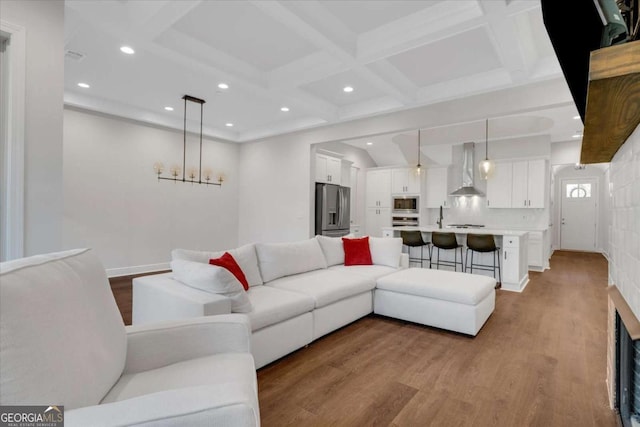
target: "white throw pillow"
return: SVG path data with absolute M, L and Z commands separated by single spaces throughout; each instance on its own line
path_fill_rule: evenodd
M 402 250 L 402 238 L 395 238 L 385 237 L 383 238 L 369 237 L 369 242 L 372 261 L 374 265 L 382 265 L 397 268 L 399 267 Z
M 174 249 L 172 252 L 172 260 L 185 260 L 203 263 L 208 265 L 210 259 L 221 257 L 225 252 L 229 252 L 236 261 L 242 270 L 247 280 L 249 286 L 263 285 L 263 280 L 260 273 L 254 244 L 248 244 L 243 246 L 225 251 L 201 251 L 182 249 Z
M 304 272 L 327 268 L 327 263 L 319 243 L 314 237 L 308 240 L 286 243 L 256 244 L 256 250 L 263 281 L 268 282 L 278 278 Z
M 345 256 L 343 244 L 342 237 L 332 237 L 317 235 L 316 238 L 320 245 L 327 262 L 327 266 L 340 265 L 344 264 Z M 343 237 L 352 238 L 354 237 L 351 233 Z
M 252 311 L 252 306 L 247 294 L 242 285 L 231 272 L 225 268 L 193 261 L 179 260 L 172 260 L 171 265 L 175 279 L 191 287 L 202 290 L 206 292 L 224 295 L 230 299 L 232 305 L 231 312 L 246 313 Z

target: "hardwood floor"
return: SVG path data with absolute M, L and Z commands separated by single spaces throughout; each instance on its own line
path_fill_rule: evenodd
M 311 425 L 480 426 L 616 426 L 614 414 L 608 407 L 605 382 L 606 368 L 606 309 L 607 262 L 600 254 L 556 252 L 551 261 L 552 269 L 542 273 L 531 273 L 531 281 L 522 294 L 498 291 L 495 311 L 475 338 L 372 315 L 345 327 L 258 371 L 260 407 L 263 426 Z
M 387 318 L 371 315 L 327 336 L 296 352 L 258 371 L 260 407 L 263 426 L 366 426 L 370 425 L 417 426 L 616 426 L 614 415 L 608 406 L 605 383 L 606 359 L 607 261 L 598 253 L 556 252 L 551 260 L 552 269 L 542 273 L 530 273 L 531 281 L 522 294 L 497 290 L 496 309 L 476 338 Z M 125 323 L 131 322 L 131 277 L 110 280 Z

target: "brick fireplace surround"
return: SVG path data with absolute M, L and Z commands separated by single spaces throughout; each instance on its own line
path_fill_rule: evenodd
M 609 171 L 610 190 L 609 243 L 608 251 L 609 263 L 609 283 L 613 285 L 609 288 L 607 362 L 607 382 L 610 404 L 613 409 L 615 398 L 615 323 L 615 314 L 617 309 L 632 338 L 640 338 L 640 267 L 640 126 L 638 126 L 622 147 L 618 150 L 611 163 Z

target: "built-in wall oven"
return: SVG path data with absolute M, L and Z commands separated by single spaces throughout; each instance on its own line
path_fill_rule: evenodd
M 419 214 L 419 196 L 393 196 L 392 201 L 392 214 Z
M 392 227 L 409 226 L 419 226 L 419 218 L 416 216 L 393 216 L 392 219 Z

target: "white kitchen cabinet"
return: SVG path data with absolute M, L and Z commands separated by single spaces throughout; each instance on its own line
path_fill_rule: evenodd
M 448 198 L 448 170 L 445 166 L 441 168 L 427 168 L 425 174 L 425 196 L 424 207 L 429 208 L 439 208 L 441 205 L 444 209 L 449 207 Z
M 357 182 L 352 182 L 351 178 L 352 174 L 351 175 L 352 162 L 345 160 L 341 160 L 340 184 L 341 186 L 348 187 L 356 186 Z
M 512 190 L 512 208 L 526 208 L 528 199 L 527 186 L 528 188 L 528 161 L 519 161 L 513 163 Z
M 365 195 L 367 207 L 376 208 L 391 208 L 391 170 L 387 169 L 381 170 L 371 170 L 367 171 L 366 180 L 366 190 Z
M 420 177 L 414 168 L 400 168 L 391 170 L 391 194 L 420 194 Z
M 368 207 L 366 213 L 366 222 L 365 226 L 367 235 L 375 237 L 383 237 L 383 233 L 382 228 L 391 226 L 391 209 L 388 207 Z
M 530 270 L 542 271 L 544 270 L 543 239 L 543 232 L 529 232 L 528 247 L 528 264 Z
M 542 159 L 536 160 L 526 160 L 511 162 L 496 162 L 493 176 L 487 180 L 487 207 L 492 208 L 545 208 L 546 186 L 546 160 Z
M 528 261 L 527 250 L 527 236 L 513 236 L 503 235 L 501 265 L 502 285 L 503 289 L 520 292 L 522 291 L 528 282 L 528 270 L 527 265 Z
M 520 161 L 513 163 L 512 207 L 517 208 L 545 208 L 546 182 L 546 162 L 543 158 L 538 160 Z
M 546 160 L 542 159 L 528 161 L 528 179 L 527 183 L 528 203 L 529 208 L 545 208 L 545 200 L 547 184 Z
M 316 154 L 316 182 L 336 184 L 341 186 L 342 160 L 338 158 L 321 154 Z
M 512 192 L 513 170 L 513 166 L 511 162 L 500 162 L 495 164 L 494 175 L 487 180 L 487 206 L 490 208 L 512 208 Z

